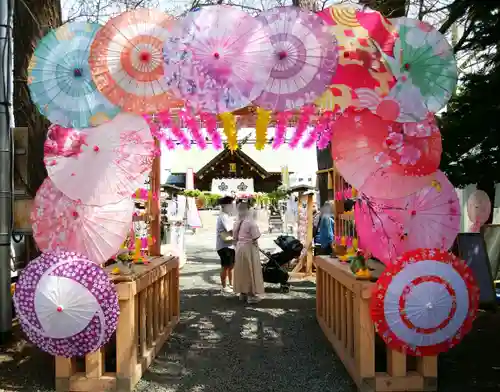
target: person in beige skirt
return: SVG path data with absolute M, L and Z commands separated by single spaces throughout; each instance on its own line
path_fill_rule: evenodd
M 262 270 L 257 242 L 261 234 L 257 225 L 251 215 L 250 206 L 247 201 L 240 201 L 237 206 L 238 214 L 238 218 L 233 227 L 233 237 L 236 243 L 235 265 L 233 272 L 233 288 L 235 293 L 240 293 L 240 300 L 246 300 L 250 303 L 256 303 L 260 301 L 259 295 L 264 294 L 264 284 Z

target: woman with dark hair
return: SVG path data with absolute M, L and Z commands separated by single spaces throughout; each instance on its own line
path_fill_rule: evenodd
M 234 273 L 234 291 L 240 294 L 240 299 L 249 301 L 247 303 L 256 303 L 260 300 L 259 295 L 264 294 L 264 284 L 257 241 L 261 234 L 257 225 L 252 216 L 249 201 L 241 200 L 237 204 L 238 215 L 238 219 L 235 223 L 233 230 L 233 236 L 236 243 L 236 255 Z

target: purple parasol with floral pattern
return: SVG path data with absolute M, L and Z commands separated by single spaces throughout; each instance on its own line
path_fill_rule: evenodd
M 265 87 L 263 92 L 254 102 L 257 106 L 276 111 L 297 108 L 314 101 L 326 91 L 336 70 L 338 62 L 338 54 L 337 43 L 320 17 L 309 11 L 290 6 L 291 7 L 278 7 L 262 13 L 256 18 L 268 28 L 269 33 L 274 52 L 273 61 L 273 68 L 268 82 Z
M 82 356 L 97 350 L 105 344 L 116 330 L 119 312 L 118 298 L 114 286 L 103 269 L 83 256 L 73 252 L 59 251 L 45 253 L 30 262 L 23 272 L 16 286 L 14 297 L 15 308 L 23 330 L 30 341 L 44 351 L 56 356 L 71 357 Z

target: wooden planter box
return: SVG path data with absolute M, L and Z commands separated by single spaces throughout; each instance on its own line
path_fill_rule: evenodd
M 56 357 L 56 392 L 84 391 L 89 392 L 100 392 L 109 391 L 130 392 L 152 362 L 179 320 L 179 260 L 175 257 L 151 257 L 148 265 L 134 265 L 134 273 L 130 275 L 110 275 L 116 286 L 119 299 L 120 313 L 116 336 L 103 348 L 82 358 L 70 358 Z M 110 272 L 114 266 L 106 267 Z
M 316 311 L 319 324 L 361 392 L 437 391 L 437 356 L 414 358 L 390 349 L 384 343 L 376 334 L 370 314 L 369 305 L 374 283 L 359 280 L 351 273 L 347 264 L 342 264 L 336 259 L 324 257 L 316 257 L 315 262 L 317 269 L 316 275 L 317 287 L 317 298 Z

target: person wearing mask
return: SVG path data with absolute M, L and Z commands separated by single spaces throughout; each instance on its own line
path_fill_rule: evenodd
M 250 205 L 248 201 L 239 201 L 237 205 L 238 217 L 233 229 L 233 236 L 236 243 L 236 255 L 234 273 L 234 291 L 240 294 L 240 299 L 249 303 L 256 303 L 260 301 L 259 295 L 264 294 L 264 284 L 262 270 L 257 242 L 261 234 L 257 225 L 252 217 Z
M 225 292 L 232 292 L 233 276 L 233 270 L 235 259 L 235 253 L 233 241 L 232 223 L 230 215 L 231 215 L 233 204 L 233 198 L 226 196 L 219 199 L 220 211 L 216 224 L 216 250 L 220 258 L 221 266 L 221 270 L 220 274 L 222 289 Z
M 314 241 L 316 245 L 315 250 L 315 255 L 332 255 L 334 242 L 334 226 L 333 209 L 333 205 L 330 201 L 326 201 L 321 210 L 317 225 L 314 230 Z

